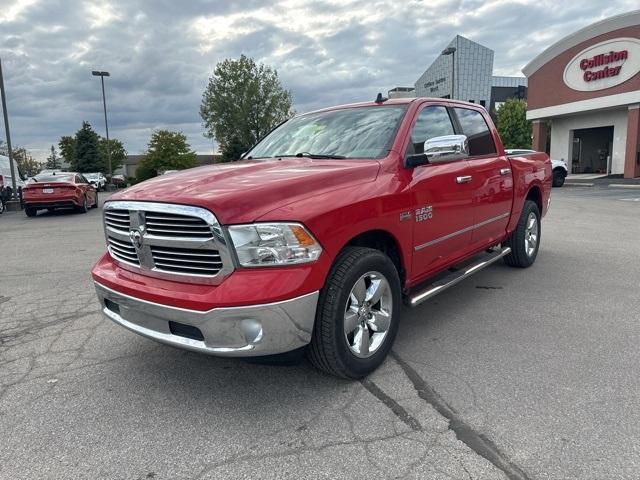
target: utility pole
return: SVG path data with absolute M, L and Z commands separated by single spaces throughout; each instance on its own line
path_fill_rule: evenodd
M 0 94 L 3 107 L 3 112 L 8 152 L 11 176 L 12 176 L 12 200 L 17 201 L 18 197 L 16 182 L 16 169 L 14 165 L 12 150 L 9 124 L 5 90 L 1 61 L 0 59 Z

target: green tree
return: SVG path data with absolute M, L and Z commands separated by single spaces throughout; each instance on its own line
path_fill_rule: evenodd
M 110 152 L 111 156 L 111 172 L 115 171 L 122 166 L 123 163 L 127 156 L 127 152 L 124 147 L 121 141 L 117 139 L 109 139 Z M 108 163 L 107 140 L 103 137 L 99 137 L 98 150 L 102 165 L 104 166 L 102 172 L 106 174 L 108 171 Z
M 12 150 L 12 157 L 16 164 L 18 169 L 19 176 L 25 175 L 29 177 L 34 176 L 42 170 L 42 163 L 38 162 L 30 155 L 26 149 L 22 147 L 19 147 Z
M 104 166 L 102 163 L 102 159 L 99 154 L 98 148 L 99 136 L 92 128 L 89 122 L 84 121 L 80 130 L 76 133 L 75 140 L 75 169 L 80 172 L 100 172 L 104 170 Z
M 167 130 L 158 130 L 153 132 L 146 151 L 136 171 L 136 175 L 138 182 L 158 175 L 161 171 L 176 169 L 178 170 L 190 168 L 197 166 L 197 155 L 190 147 L 186 140 L 186 136 L 181 132 L 175 132 Z
M 61 167 L 61 160 L 59 156 L 57 154 L 54 146 L 52 144 L 51 149 L 51 154 L 47 157 L 45 165 L 45 168 L 50 169 L 60 169 Z
M 531 148 L 532 140 L 532 123 L 526 119 L 527 102 L 523 100 L 517 99 L 509 99 L 496 111 L 496 126 L 505 148 L 523 148 L 527 149 Z
M 247 150 L 279 123 L 293 115 L 291 92 L 282 87 L 276 71 L 262 64 L 256 64 L 253 59 L 243 55 L 237 60 L 227 59 L 217 65 L 203 94 L 200 110 L 206 137 L 216 139 L 225 159 L 237 159 L 239 154 Z
M 76 170 L 75 147 L 75 137 L 71 136 L 62 136 L 58 143 L 59 150 L 62 157 L 66 163 L 70 165 L 72 170 Z

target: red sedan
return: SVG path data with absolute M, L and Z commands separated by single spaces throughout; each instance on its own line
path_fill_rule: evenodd
M 23 190 L 23 199 L 26 215 L 32 217 L 36 215 L 38 210 L 45 209 L 52 211 L 58 208 L 72 208 L 81 213 L 86 213 L 90 208 L 98 206 L 98 197 L 96 189 L 82 174 L 69 172 L 54 173 L 38 175 L 32 178 Z

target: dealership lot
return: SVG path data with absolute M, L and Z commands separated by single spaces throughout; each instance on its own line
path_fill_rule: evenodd
M 638 242 L 640 235 L 640 189 L 568 187 L 553 190 L 551 211 L 543 223 L 542 246 L 536 264 L 526 271 L 495 265 L 414 310 L 405 310 L 394 351 L 383 367 L 364 382 L 347 382 L 319 374 L 306 364 L 279 367 L 204 356 L 163 346 L 133 334 L 101 318 L 88 271 L 105 248 L 100 212 L 40 214 L 35 219 L 13 212 L 0 217 L 0 478 L 112 478 L 135 479 L 245 478 L 528 478 L 533 479 L 636 478 L 639 464 L 640 416 L 640 352 L 637 346 L 640 333 Z

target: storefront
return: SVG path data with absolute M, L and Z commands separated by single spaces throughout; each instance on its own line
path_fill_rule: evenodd
M 566 37 L 550 47 L 524 67 L 523 72 L 528 77 L 528 117 L 534 124 L 534 149 L 549 150 L 551 158 L 566 160 L 571 173 L 622 174 L 627 178 L 640 177 L 640 10 L 613 17 L 591 25 Z

